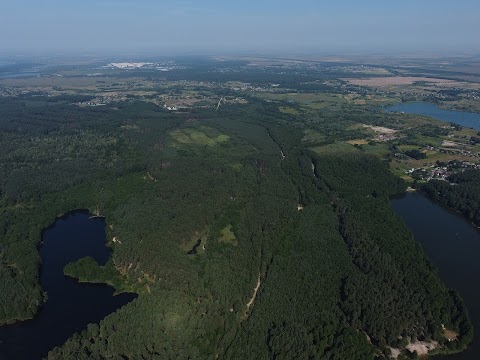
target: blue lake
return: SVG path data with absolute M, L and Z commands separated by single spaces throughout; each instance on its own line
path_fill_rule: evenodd
M 417 114 L 430 117 L 447 122 L 451 122 L 462 126 L 480 130 L 480 113 L 475 113 L 440 109 L 436 104 L 425 102 L 414 102 L 410 103 L 402 103 L 391 107 L 385 108 L 385 112 L 401 112 L 409 114 Z

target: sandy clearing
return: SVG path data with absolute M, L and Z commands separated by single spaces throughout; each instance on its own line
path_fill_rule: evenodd
M 390 357 L 396 359 L 398 358 L 401 352 L 399 349 L 389 347 L 390 351 L 391 349 L 391 353 Z
M 392 129 L 384 127 L 368 125 L 363 125 L 363 127 L 372 129 L 373 130 L 378 133 L 385 134 L 393 134 L 397 132 L 397 130 Z
M 449 342 L 453 341 L 457 341 L 459 336 L 459 334 L 452 330 L 447 329 L 442 323 L 442 328 L 444 331 L 444 336 Z
M 466 145 L 458 143 L 451 141 L 445 140 L 442 142 L 442 146 L 449 147 L 453 147 L 464 146 Z
M 431 342 L 424 342 L 418 341 L 414 343 L 409 343 L 406 348 L 411 352 L 417 352 L 418 355 L 428 355 L 429 352 L 439 347 L 439 343 L 435 341 Z

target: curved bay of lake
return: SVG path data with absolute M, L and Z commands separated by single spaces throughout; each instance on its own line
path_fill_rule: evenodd
M 47 301 L 34 319 L 6 326 L 0 327 L 0 359 L 31 360 L 40 359 L 56 346 L 62 345 L 70 336 L 86 328 L 89 323 L 98 323 L 105 317 L 136 298 L 136 294 L 121 294 L 114 297 L 114 289 L 108 285 L 82 284 L 64 276 L 63 269 L 66 264 L 87 256 L 91 256 L 101 265 L 105 264 L 111 254 L 105 243 L 105 223 L 103 219 L 90 217 L 88 213 L 83 211 L 75 211 L 61 218 L 57 219 L 53 225 L 44 231 L 40 251 L 42 262 L 40 277 L 41 288 L 49 295 Z

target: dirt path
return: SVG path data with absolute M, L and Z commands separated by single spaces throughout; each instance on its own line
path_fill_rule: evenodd
M 254 292 L 250 300 L 247 304 L 247 308 L 243 317 L 243 321 L 244 320 L 248 317 L 248 314 L 250 309 L 253 305 L 257 295 L 257 293 L 261 285 L 261 273 L 259 273 L 256 287 L 254 288 Z

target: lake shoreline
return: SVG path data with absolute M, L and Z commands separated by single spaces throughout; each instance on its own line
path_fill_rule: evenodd
M 480 267 L 475 256 L 480 250 L 480 231 L 469 222 L 461 213 L 442 206 L 433 200 L 423 191 L 406 192 L 391 199 L 392 208 L 403 220 L 421 246 L 425 254 L 438 270 L 438 274 L 447 287 L 458 293 L 466 308 L 474 331 L 480 328 L 480 314 L 476 307 L 480 298 L 480 291 L 472 287 L 469 279 L 473 276 L 480 273 Z M 430 354 L 434 359 L 443 360 L 473 360 L 477 358 L 475 354 L 480 348 L 479 337 L 474 334 L 472 342 L 464 348 L 446 352 L 445 349 L 439 349 Z
M 480 131 L 480 113 L 455 110 L 450 110 L 442 109 L 439 104 L 430 102 L 414 101 L 401 103 L 396 105 L 382 108 L 385 113 L 394 113 L 392 112 L 414 115 L 426 116 L 446 123 L 455 123 L 455 124 Z
M 112 250 L 106 240 L 106 226 L 104 218 L 91 218 L 91 211 L 83 209 L 76 209 L 57 216 L 53 223 L 41 230 L 41 240 L 37 246 L 41 260 L 39 268 L 39 281 L 45 300 L 31 319 L 19 319 L 0 326 L 0 338 L 2 342 L 0 357 L 22 360 L 40 359 L 45 357 L 48 352 L 61 345 L 73 335 L 86 329 L 89 324 L 98 324 L 106 317 L 137 298 L 138 294 L 133 292 L 121 291 L 107 282 L 97 283 L 87 283 L 65 275 L 64 268 L 68 263 L 90 256 L 99 264 L 105 264 L 111 256 Z

